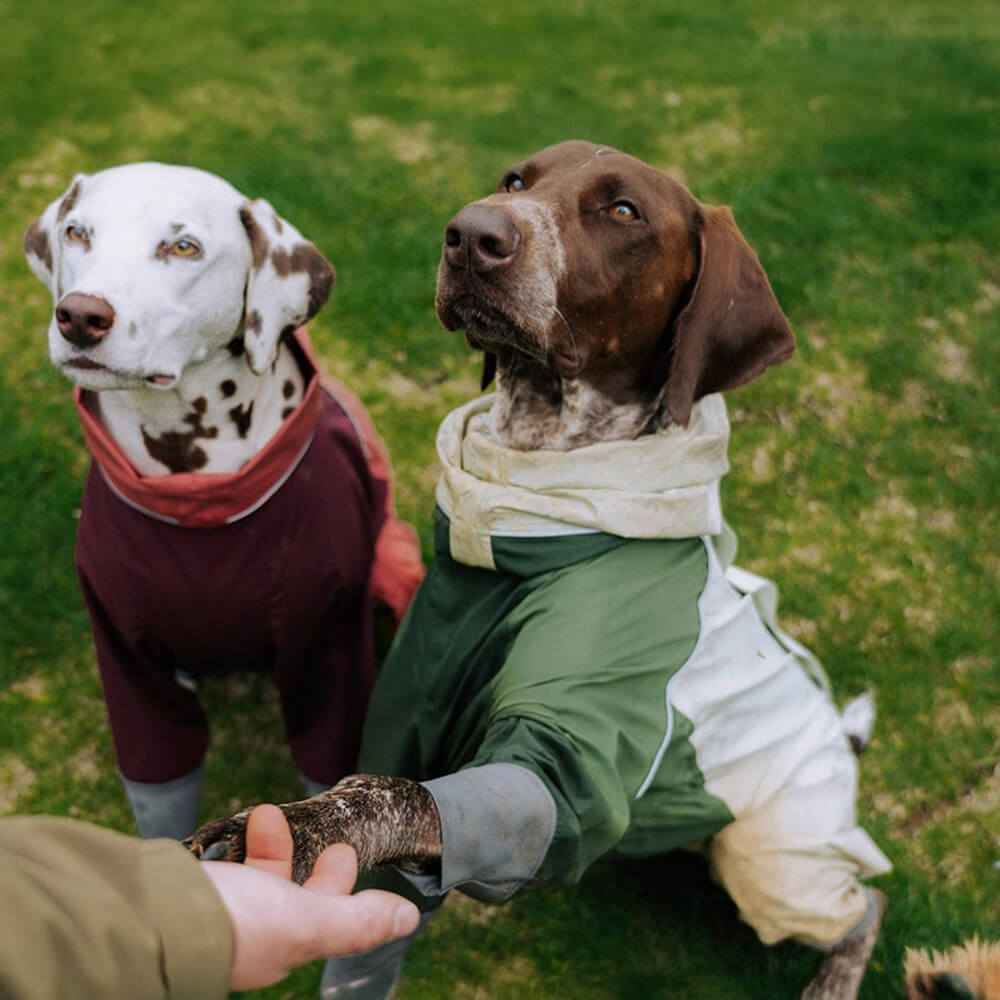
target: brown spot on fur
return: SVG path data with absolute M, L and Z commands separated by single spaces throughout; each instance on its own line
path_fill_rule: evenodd
M 282 390 L 283 398 L 288 399 L 295 393 L 295 384 L 290 380 L 286 380 L 283 385 Z
M 243 355 L 245 351 L 245 343 L 244 338 L 242 335 L 235 337 L 225 346 L 233 357 L 237 357 Z
M 29 224 L 24 236 L 24 250 L 26 254 L 30 254 L 38 258 L 50 273 L 53 269 L 53 258 L 47 233 L 40 227 L 37 219 Z
M 281 219 L 275 212 L 272 216 L 272 220 L 274 228 L 277 234 L 280 235 L 283 233 L 283 225 Z
M 280 277 L 288 277 L 295 269 L 292 265 L 292 257 L 284 248 L 278 247 L 271 254 L 271 263 Z
M 57 221 L 62 222 L 75 205 L 80 193 L 81 184 L 77 181 L 73 185 L 60 204 L 57 214 Z
M 227 398 L 232 396 L 236 391 L 237 387 L 235 381 L 231 379 L 226 379 L 220 384 L 219 388 L 223 396 Z
M 254 404 L 252 400 L 245 408 L 242 403 L 229 410 L 229 416 L 235 425 L 241 439 L 246 437 L 252 422 L 252 414 Z
M 314 316 L 326 301 L 335 283 L 335 273 L 331 265 L 315 247 L 310 244 L 299 244 L 292 249 L 291 253 L 282 248 L 276 248 L 271 254 L 271 262 L 280 277 L 287 277 L 292 274 L 307 273 L 310 279 L 308 319 Z
M 246 318 L 245 325 L 246 329 L 258 333 L 261 331 L 262 325 L 262 319 L 259 312 L 256 310 L 251 310 Z
M 149 434 L 144 427 L 140 427 L 147 450 L 153 459 L 163 464 L 173 473 L 192 472 L 204 467 L 208 460 L 206 452 L 194 442 L 198 439 L 212 439 L 218 436 L 218 427 L 205 427 L 202 422 L 208 402 L 202 396 L 193 402 L 193 411 L 184 417 L 184 422 L 191 426 L 191 431 L 167 431 L 155 437 Z
M 258 224 L 249 207 L 243 206 L 239 212 L 240 218 L 250 242 L 252 254 L 252 266 L 255 271 L 259 271 L 266 261 L 270 245 L 266 235 Z

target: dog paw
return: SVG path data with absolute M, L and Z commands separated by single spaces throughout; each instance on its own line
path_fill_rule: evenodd
M 199 860 L 219 860 L 235 862 L 243 862 L 246 856 L 246 829 L 249 810 L 229 818 L 210 822 L 200 828 L 191 836 L 181 842 Z

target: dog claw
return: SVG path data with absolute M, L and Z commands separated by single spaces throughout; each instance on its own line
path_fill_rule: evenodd
M 197 848 L 201 861 L 220 860 L 224 860 L 229 856 L 231 849 L 231 845 L 225 841 L 217 841 L 204 848 Z
M 245 839 L 246 815 L 240 814 L 226 820 L 214 821 L 203 826 L 191 836 L 181 842 L 199 860 L 221 860 L 239 862 L 245 859 Z

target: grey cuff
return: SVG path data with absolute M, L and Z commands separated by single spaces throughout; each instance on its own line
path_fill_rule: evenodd
M 198 814 L 204 769 L 200 765 L 192 771 L 178 778 L 163 783 L 150 783 L 134 781 L 121 775 L 122 782 L 131 806 L 139 835 L 144 839 L 166 837 L 180 840 L 193 834 L 198 826 Z
M 432 795 L 440 817 L 443 849 L 440 875 L 417 875 L 401 872 L 422 894 L 429 896 L 441 895 L 456 887 L 474 898 L 488 902 L 500 902 L 508 898 L 537 873 L 552 840 L 556 825 L 556 808 L 554 800 L 542 780 L 530 770 L 516 765 L 501 763 L 471 768 L 423 783 Z
M 864 887 L 867 899 L 867 904 L 865 912 L 857 922 L 839 939 L 831 944 L 814 946 L 821 952 L 828 953 L 835 950 L 862 935 L 874 921 L 881 918 L 883 910 L 875 893 L 868 887 Z
M 309 777 L 303 772 L 299 770 L 299 776 L 305 790 L 307 797 L 312 797 L 322 793 L 328 790 L 333 786 L 329 783 L 319 782 Z

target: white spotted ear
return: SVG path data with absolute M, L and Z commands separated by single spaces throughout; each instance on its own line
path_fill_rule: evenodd
M 40 217 L 32 221 L 25 231 L 23 244 L 28 263 L 32 270 L 49 289 L 54 299 L 58 300 L 61 296 L 59 285 L 59 268 L 62 241 L 60 237 L 61 225 L 76 202 L 89 175 L 80 173 L 75 176 L 66 191 L 58 198 L 49 204 Z
M 260 199 L 244 203 L 239 211 L 240 218 L 250 243 L 252 254 L 245 299 L 245 348 L 251 371 L 262 374 L 275 359 L 281 337 L 290 333 L 317 313 L 327 300 L 335 281 L 334 269 L 320 252 L 289 223 L 278 216 L 267 201 Z

